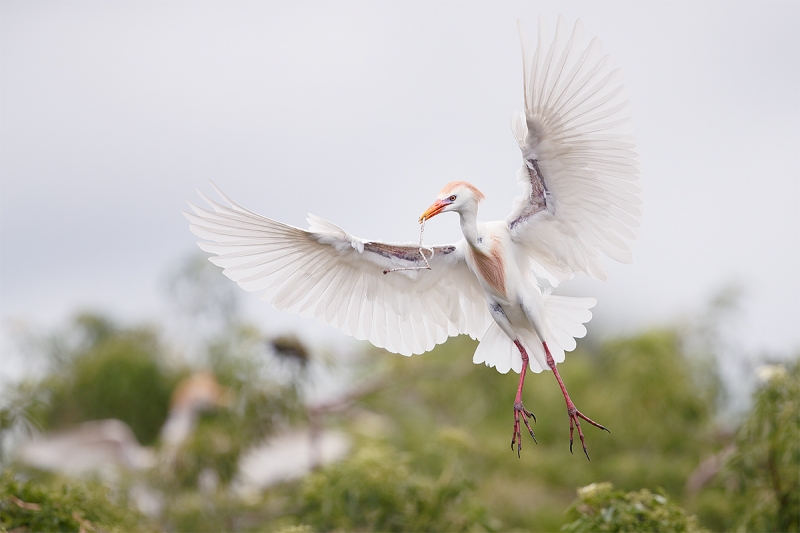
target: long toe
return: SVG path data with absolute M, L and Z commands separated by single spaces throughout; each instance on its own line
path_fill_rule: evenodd
M 568 414 L 570 422 L 570 451 L 572 454 L 573 448 L 573 433 L 574 429 L 577 429 L 583 450 L 588 460 L 590 459 L 580 423 L 580 419 L 582 419 L 594 426 L 611 433 L 608 429 L 588 418 L 575 408 L 568 409 Z
M 528 411 L 521 402 L 516 402 L 514 405 L 514 425 L 511 446 L 513 451 L 515 443 L 518 457 L 521 457 L 521 450 L 522 444 L 521 429 L 523 422 L 536 445 L 538 442 L 528 420 L 529 418 L 533 418 L 536 421 L 535 417 L 532 412 Z
M 611 432 L 607 428 L 600 424 L 594 421 L 583 414 L 579 411 L 576 410 L 576 415 L 592 425 L 596 427 L 609 433 Z

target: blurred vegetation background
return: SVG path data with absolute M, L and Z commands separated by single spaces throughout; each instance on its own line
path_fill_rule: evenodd
M 800 365 L 797 358 L 763 367 L 748 411 L 722 419 L 727 397 L 714 352 L 714 334 L 705 333 L 706 343 L 692 341 L 684 329 L 666 327 L 603 342 L 585 338 L 559 369 L 581 411 L 610 428 L 610 434 L 585 427 L 591 461 L 568 450 L 568 421 L 561 392 L 549 372 L 528 377 L 524 404 L 535 412 L 537 444 L 525 439 L 521 459 L 509 448 L 517 374 L 503 375 L 471 362 L 475 341 L 456 337 L 427 354 L 409 359 L 369 348 L 346 364 L 352 368 L 342 393 L 327 404 L 309 404 L 313 365 L 334 373 L 336 360 L 315 354 L 294 337 L 269 338 L 243 320 L 226 280 L 204 261 L 191 260 L 168 283 L 174 311 L 183 319 L 184 341 L 153 326 L 125 327 L 100 314 L 80 313 L 64 330 L 36 337 L 24 349 L 47 361 L 44 372 L 20 382 L 4 384 L 0 416 L 0 528 L 18 531 L 682 531 L 798 531 L 800 511 Z M 36 468 L 20 460 L 20 452 L 36 434 L 61 435 L 83 422 L 111 418 L 123 421 L 154 459 L 110 476 L 96 474 L 73 476 Z M 256 487 L 242 483 L 242 456 L 278 435 L 305 430 L 311 443 L 329 428 L 348 434 L 352 445 L 345 458 L 289 481 Z M 181 384 L 198 373 L 211 376 L 213 400 L 193 404 L 180 427 Z M 184 433 L 164 430 L 167 420 Z

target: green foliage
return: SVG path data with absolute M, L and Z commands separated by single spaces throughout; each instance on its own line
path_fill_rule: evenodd
M 197 487 L 200 475 L 205 471 L 213 472 L 215 479 L 225 484 L 229 483 L 236 473 L 243 443 L 235 438 L 241 431 L 237 418 L 228 410 L 218 410 L 214 412 L 203 414 L 190 438 L 184 443 L 170 466 L 169 477 L 177 482 L 180 487 L 187 488 Z
M 237 472 L 238 462 L 243 451 L 272 434 L 281 426 L 300 419 L 304 412 L 299 390 L 300 375 L 292 375 L 286 380 L 277 380 L 270 371 L 264 354 L 265 342 L 260 332 L 254 328 L 246 326 L 231 327 L 225 336 L 217 339 L 209 348 L 209 362 L 217 379 L 227 390 L 227 405 L 201 414 L 194 432 L 181 447 L 171 465 L 167 478 L 182 488 L 196 487 L 200 473 L 210 469 L 221 483 L 228 484 Z
M 48 479 L 23 481 L 18 479 L 8 470 L 0 474 L 0 529 L 12 531 L 72 532 L 113 531 L 130 531 L 136 529 L 143 524 L 143 518 L 129 508 L 125 500 L 100 483 L 84 483 L 73 480 Z
M 646 489 L 633 492 L 614 491 L 611 483 L 606 482 L 594 484 L 578 489 L 578 500 L 570 508 L 570 513 L 578 516 L 576 520 L 562 527 L 562 531 L 577 533 L 600 532 L 625 532 L 702 533 L 707 531 L 698 525 L 696 517 L 688 514 L 662 494 L 654 494 Z
M 564 526 L 576 486 L 595 484 L 573 507 L 568 531 L 612 531 L 641 530 L 700 531 L 697 521 L 671 502 L 680 501 L 714 530 L 797 530 L 799 462 L 798 366 L 778 374 L 758 392 L 753 412 L 736 438 L 736 454 L 714 484 L 696 495 L 685 493 L 686 479 L 702 460 L 717 454 L 733 441 L 715 429 L 715 375 L 686 359 L 681 338 L 672 331 L 658 330 L 605 343 L 594 351 L 579 347 L 559 368 L 573 400 L 584 413 L 611 429 L 610 435 L 583 424 L 592 461 L 568 452 L 569 427 L 563 397 L 551 372 L 528 375 L 524 394 L 525 406 L 536 413 L 538 446 L 526 437 L 520 459 L 509 448 L 517 373 L 502 374 L 471 362 L 476 342 L 464 337 L 451 340 L 422 356 L 408 359 L 374 350 L 360 368 L 380 380 L 370 393 L 317 418 L 319 423 L 340 426 L 358 436 L 354 455 L 303 480 L 241 497 L 231 487 L 242 452 L 280 429 L 306 420 L 301 391 L 309 370 L 306 350 L 293 339 L 279 339 L 272 345 L 257 329 L 240 324 L 222 306 L 212 314 L 202 306 L 199 312 L 210 326 L 194 339 L 192 351 L 226 391 L 216 408 L 200 414 L 194 433 L 177 449 L 162 454 L 159 468 L 143 475 L 164 504 L 158 526 L 173 531 L 292 531 L 509 530 L 554 531 Z M 120 328 L 101 316 L 82 315 L 70 332 L 52 340 L 54 371 L 39 385 L 18 387 L 0 407 L 0 433 L 39 424 L 48 429 L 94 418 L 115 417 L 129 422 L 142 442 L 153 442 L 166 415 L 170 393 L 179 376 L 160 365 L 163 354 L 156 332 L 145 328 Z M 619 492 L 597 482 L 610 480 Z M 90 486 L 76 482 L 76 491 Z
M 265 352 L 268 343 L 261 332 L 252 326 L 237 325 L 209 345 L 209 364 L 222 385 L 228 387 L 233 393 L 233 401 L 229 409 L 240 422 L 237 436 L 245 445 L 259 441 L 276 430 L 281 425 L 301 419 L 304 411 L 300 395 L 300 388 L 305 378 L 305 363 L 298 361 L 272 361 Z
M 716 450 L 717 443 L 712 439 L 714 399 L 698 387 L 684 358 L 678 336 L 668 331 L 657 331 L 605 344 L 596 355 L 578 347 L 559 368 L 573 400 L 581 411 L 611 429 L 610 435 L 583 424 L 591 459 L 588 463 L 582 453 L 570 455 L 568 442 L 569 426 L 563 396 L 551 372 L 529 375 L 525 383 L 524 405 L 536 414 L 538 422 L 532 426 L 539 442 L 538 446 L 525 434 L 521 460 L 510 449 L 512 406 L 518 379 L 518 374 L 499 375 L 495 370 L 471 363 L 475 342 L 463 337 L 454 339 L 422 356 L 409 359 L 388 355 L 384 357 L 386 381 L 380 389 L 362 402 L 362 406 L 382 415 L 387 427 L 386 436 L 395 447 L 411 454 L 414 469 L 435 476 L 436 462 L 427 450 L 440 427 L 452 426 L 469 435 L 473 446 L 464 452 L 478 500 L 485 502 L 488 512 L 501 520 L 505 528 L 551 531 L 559 529 L 576 487 L 607 479 L 623 490 L 663 487 L 671 498 L 682 498 L 686 479 L 702 458 Z
M 41 410 L 38 400 L 40 392 L 36 386 L 26 381 L 21 383 L 6 386 L 0 397 L 0 467 L 9 460 L 6 448 L 13 437 L 30 437 L 36 428 L 35 413 Z
M 386 446 L 369 445 L 361 447 L 349 460 L 311 475 L 304 483 L 301 497 L 302 501 L 301 518 L 316 528 L 325 531 L 466 531 L 478 526 L 485 529 L 484 511 L 468 498 L 471 484 L 463 479 L 455 479 L 450 470 L 446 469 L 436 478 L 415 473 L 410 466 L 411 461 L 407 454 L 396 453 Z
M 291 526 L 287 526 L 280 529 L 274 533 L 314 533 L 313 527 L 306 525 L 295 525 Z
M 209 533 L 241 531 L 257 531 L 267 533 L 282 531 L 301 533 L 314 533 L 311 528 L 284 523 L 277 516 L 281 514 L 278 506 L 286 505 L 283 500 L 276 502 L 260 497 L 245 500 L 228 491 L 218 491 L 212 494 L 204 494 L 195 490 L 183 490 L 168 496 L 168 505 L 160 520 L 163 528 L 168 531 L 179 531 L 195 533 Z
M 257 329 L 230 321 L 220 334 L 214 336 L 203 345 L 204 363 L 225 391 L 217 406 L 199 414 L 195 429 L 177 450 L 160 450 L 158 468 L 148 472 L 128 473 L 113 483 L 123 485 L 135 478 L 145 482 L 160 501 L 163 520 L 167 528 L 188 531 L 208 531 L 254 529 L 271 523 L 280 513 L 273 508 L 259 509 L 256 502 L 245 503 L 232 495 L 229 485 L 236 474 L 242 452 L 276 431 L 304 418 L 305 409 L 301 400 L 300 386 L 306 374 L 304 362 L 294 357 L 280 359 L 270 355 L 269 343 Z M 116 418 L 127 422 L 144 444 L 155 444 L 167 415 L 172 391 L 180 378 L 191 373 L 189 369 L 169 370 L 162 365 L 164 355 L 157 332 L 147 328 L 120 328 L 103 316 L 85 314 L 78 316 L 66 331 L 39 340 L 50 360 L 49 372 L 44 378 L 5 389 L 0 407 L 0 444 L 13 443 L 11 438 L 31 426 L 47 429 L 60 429 L 83 421 L 102 418 Z M 78 495 L 96 486 L 76 480 L 58 481 Z M 60 522 L 54 529 L 70 529 L 72 522 Z
M 681 454 L 696 449 L 696 438 L 705 432 L 713 414 L 714 395 L 704 393 L 696 387 L 680 348 L 681 341 L 674 332 L 667 331 L 653 331 L 637 337 L 612 341 L 603 346 L 593 372 L 598 397 L 609 405 L 602 405 L 620 422 L 612 438 L 614 448 L 634 449 L 642 453 Z M 640 422 L 632 425 L 631 420 Z M 622 382 L 628 386 L 619 387 Z M 593 398 L 593 407 L 597 405 Z
M 612 432 L 607 438 L 594 438 L 591 443 L 596 458 L 601 460 L 591 467 L 597 479 L 609 479 L 625 491 L 644 487 L 664 487 L 672 497 L 681 497 L 686 479 L 699 461 L 715 447 L 713 418 L 715 407 L 714 390 L 701 389 L 682 351 L 680 338 L 673 332 L 655 330 L 633 338 L 616 340 L 603 345 L 598 357 L 592 360 L 590 381 L 587 385 L 587 391 L 580 396 L 590 403 L 586 409 L 595 413 Z M 572 363 L 568 358 L 565 368 Z
M 84 421 L 108 418 L 117 418 L 127 423 L 142 444 L 154 443 L 167 416 L 170 395 L 176 379 L 164 371 L 160 362 L 163 355 L 155 332 L 146 328 L 118 329 L 107 319 L 93 315 L 79 315 L 71 335 L 81 338 L 77 345 L 67 347 L 57 354 L 58 366 L 38 387 L 40 407 L 34 416 L 42 428 L 61 428 Z
M 740 513 L 737 520 L 736 529 L 742 531 L 800 531 L 800 360 L 795 360 L 789 367 L 775 366 L 770 369 L 767 382 L 755 394 L 753 410 L 736 435 L 736 451 L 728 463 L 734 493 L 738 496 Z

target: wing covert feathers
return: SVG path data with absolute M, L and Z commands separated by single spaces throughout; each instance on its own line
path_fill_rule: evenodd
M 396 353 L 407 355 L 424 353 L 451 336 L 464 333 L 476 338 L 482 337 L 491 320 L 486 307 L 483 291 L 466 265 L 460 244 L 432 247 L 433 255 L 427 256 L 433 270 L 405 271 L 384 275 L 385 268 L 423 265 L 416 245 L 390 244 L 361 240 L 328 221 L 310 214 L 308 231 L 263 217 L 238 205 L 214 187 L 224 204 L 200 194 L 209 207 L 203 208 L 190 203 L 192 213 L 184 212 L 193 233 L 206 240 L 198 243 L 201 249 L 215 255 L 209 259 L 215 264 L 224 268 L 223 273 L 246 290 L 263 292 L 262 297 L 278 308 L 333 325 L 345 333 Z
M 635 140 L 628 133 L 630 116 L 620 71 L 614 67 L 610 55 L 603 55 L 601 42 L 595 38 L 584 48 L 582 23 L 577 21 L 571 34 L 567 30 L 563 17 L 559 17 L 554 38 L 550 42 L 544 22 L 540 16 L 538 41 L 534 51 L 527 47 L 521 23 L 520 34 L 523 50 L 523 70 L 525 111 L 512 118 L 512 130 L 523 154 L 523 165 L 517 177 L 524 194 L 515 200 L 507 221 L 514 239 L 524 245 L 532 257 L 561 282 L 579 272 L 604 281 L 607 277 L 602 254 L 624 263 L 632 261 L 629 241 L 635 239 L 641 213 L 638 158 Z M 537 173 L 544 186 L 537 188 Z

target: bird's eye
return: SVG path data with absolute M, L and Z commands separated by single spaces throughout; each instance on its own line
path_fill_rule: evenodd
M 452 202 L 456 200 L 456 195 L 451 195 L 448 200 Z

